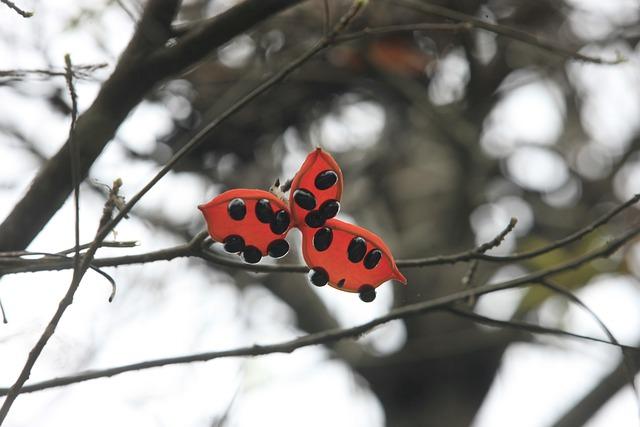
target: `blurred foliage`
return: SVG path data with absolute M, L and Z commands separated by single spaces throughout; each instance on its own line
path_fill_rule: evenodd
M 494 252 L 522 252 L 545 245 L 586 225 L 614 203 L 639 191 L 640 105 L 637 58 L 639 34 L 638 11 L 620 8 L 590 10 L 588 4 L 580 1 L 442 0 L 437 3 L 484 20 L 523 30 L 566 48 L 612 59 L 620 53 L 635 60 L 615 66 L 598 66 L 570 60 L 541 49 L 484 31 L 413 31 L 363 37 L 328 49 L 277 87 L 233 116 L 177 167 L 181 171 L 199 175 L 218 190 L 233 187 L 267 188 L 276 178 L 289 179 L 304 154 L 317 144 L 331 150 L 345 171 L 344 213 L 383 236 L 399 258 L 456 253 L 493 238 L 513 215 L 521 220 L 513 239 Z M 468 426 L 487 393 L 506 347 L 516 338 L 514 334 L 476 329 L 466 321 L 444 314 L 406 320 L 407 342 L 390 355 L 355 358 L 340 354 L 381 399 L 390 426 L 412 426 L 418 418 L 426 425 Z M 167 111 L 172 127 L 146 151 L 120 135 L 115 142 L 126 150 L 132 162 L 163 162 L 205 124 L 269 74 L 275 72 L 319 38 L 325 26 L 322 1 L 313 0 L 265 22 L 249 34 L 240 37 L 175 80 L 163 83 L 147 100 Z M 460 290 L 466 266 L 448 266 L 407 271 L 408 288 L 394 287 L 396 306 Z M 284 277 L 264 278 L 264 284 L 292 307 L 302 328 L 311 332 L 338 324 L 301 278 L 286 276 L 300 295 L 276 291 L 276 283 Z M 637 210 L 572 245 L 519 264 L 528 271 L 544 269 L 585 253 L 637 219 Z M 372 1 L 351 29 L 411 23 L 448 22 L 385 1 Z M 558 283 L 576 290 L 604 271 L 628 272 L 623 262 L 613 260 L 594 264 L 557 277 Z M 189 23 L 218 12 L 230 2 L 193 0 L 184 4 L 179 21 Z M 548 291 L 533 287 L 518 304 L 517 317 L 535 311 L 549 296 Z M 70 29 L 122 4 L 110 0 L 100 12 L 93 5 L 67 22 Z M 170 218 L 150 217 L 156 226 L 186 235 L 202 226 L 199 218 L 176 229 Z M 346 1 L 331 2 L 331 22 L 335 22 L 348 5 Z M 498 266 L 485 264 L 477 280 L 489 280 Z M 456 333 L 466 333 L 467 341 L 446 339 Z M 128 14 L 137 14 L 137 7 L 129 7 Z

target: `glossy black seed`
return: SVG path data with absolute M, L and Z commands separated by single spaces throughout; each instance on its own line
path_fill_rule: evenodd
M 338 201 L 332 199 L 326 201 L 320 206 L 319 211 L 325 219 L 329 219 L 335 217 L 339 210 L 340 206 Z
M 325 222 L 325 219 L 320 212 L 320 211 L 315 210 L 317 211 L 312 211 L 308 213 L 305 217 L 305 222 L 309 227 L 313 228 L 317 228 L 323 226 Z
M 377 265 L 380 260 L 382 255 L 381 251 L 377 249 L 373 249 L 365 256 L 364 261 L 364 265 L 366 269 L 373 269 Z
M 327 189 L 334 185 L 337 181 L 338 177 L 334 171 L 330 170 L 325 171 L 321 172 L 316 176 L 315 183 L 316 188 L 323 190 Z
M 283 239 L 279 239 L 271 242 L 268 247 L 268 254 L 274 258 L 278 258 L 282 257 L 288 253 L 289 249 L 289 245 L 287 241 Z
M 360 237 L 354 237 L 351 241 L 348 247 L 348 258 L 351 262 L 356 263 L 360 262 L 364 257 L 366 253 L 366 243 L 364 239 Z
M 284 210 L 279 210 L 275 215 L 273 220 L 270 225 L 270 228 L 273 233 L 279 235 L 285 232 L 289 226 L 290 222 L 290 218 L 288 212 Z
M 323 227 L 318 230 L 315 234 L 313 240 L 313 245 L 317 251 L 324 251 L 329 248 L 333 237 L 333 233 L 331 229 L 327 227 Z
M 342 279 L 337 283 L 337 287 L 339 288 L 343 288 L 345 284 L 345 280 L 346 281 L 344 278 Z
M 246 215 L 246 206 L 243 200 L 239 198 L 235 198 L 228 203 L 228 212 L 230 217 L 235 220 L 239 221 L 243 219 Z
M 361 300 L 368 303 L 368 302 L 372 302 L 375 298 L 376 296 L 376 292 L 374 287 L 370 285 L 365 285 L 361 286 L 358 292 L 359 292 L 359 296 Z
M 232 253 L 236 253 L 241 252 L 245 248 L 245 244 L 244 240 L 241 236 L 235 235 L 231 235 L 224 239 L 224 247 L 225 251 Z
M 242 256 L 245 262 L 249 263 L 254 264 L 260 261 L 262 257 L 262 255 L 259 249 L 254 246 L 246 246 L 244 250 L 242 252 Z
M 310 192 L 304 189 L 297 189 L 293 195 L 294 200 L 298 206 L 304 209 L 309 210 L 314 209 L 316 205 L 316 201 L 314 195 Z
M 308 277 L 312 284 L 319 287 L 323 286 L 327 284 L 329 279 L 328 274 L 323 268 L 318 267 L 311 269 Z
M 264 223 L 269 224 L 273 221 L 275 216 L 272 208 L 268 199 L 261 199 L 257 201 L 255 208 L 255 212 L 256 216 L 260 222 Z

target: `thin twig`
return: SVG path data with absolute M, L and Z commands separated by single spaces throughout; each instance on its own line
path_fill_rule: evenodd
M 517 223 L 517 218 L 512 217 L 507 225 L 495 238 L 488 242 L 483 243 L 475 249 L 473 251 L 478 254 L 483 254 L 492 249 L 499 246 L 510 232 L 514 229 Z M 475 259 L 470 262 L 467 272 L 463 277 L 462 284 L 465 287 L 472 287 L 473 283 L 473 278 L 477 270 L 479 264 L 479 260 Z M 468 306 L 473 306 L 475 303 L 475 297 L 470 297 L 467 302 Z
M 14 3 L 10 0 L 0 0 L 3 3 L 16 12 L 21 16 L 24 18 L 28 18 L 32 17 L 34 13 L 32 12 L 26 11 L 20 8 Z
M 619 348 L 623 350 L 628 350 L 640 354 L 640 347 L 630 346 L 591 336 L 575 333 L 561 329 L 547 327 L 517 320 L 501 320 L 482 315 L 469 310 L 452 306 L 444 309 L 444 310 L 461 317 L 468 318 L 478 323 L 484 324 L 488 326 L 494 326 L 520 330 L 536 334 L 541 333 L 539 334 L 555 335 L 600 343 Z
M 131 20 L 134 24 L 137 24 L 139 20 L 135 13 L 129 9 L 129 7 L 121 0 L 115 0 L 116 2 L 125 13 Z
M 3 323 L 6 324 L 8 323 L 8 319 L 7 319 L 6 315 L 1 299 L 0 300 L 0 311 L 2 315 Z
M 608 327 L 592 309 L 571 291 L 559 285 L 554 283 L 550 280 L 545 278 L 540 280 L 538 283 L 544 287 L 562 295 L 581 308 L 591 316 L 605 333 L 612 343 L 620 344 Z M 628 381 L 633 391 L 635 399 L 639 409 L 640 409 L 640 399 L 638 396 L 638 390 L 635 383 L 634 378 L 636 370 L 633 365 L 633 357 L 627 353 L 623 347 L 620 347 L 622 354 L 623 363 L 627 375 Z
M 278 73 L 267 80 L 236 102 L 216 120 L 210 123 L 176 153 L 164 167 L 120 210 L 118 214 L 98 230 L 93 243 L 84 256 L 81 264 L 73 278 L 70 286 L 49 324 L 29 355 L 24 367 L 15 383 L 9 390 L 6 398 L 0 410 L 0 426 L 29 376 L 32 368 L 47 342 L 54 332 L 59 321 L 67 307 L 72 303 L 74 295 L 100 244 L 104 239 L 146 193 L 171 170 L 174 165 L 201 142 L 208 133 L 226 119 L 257 97 L 284 79 L 317 53 L 330 46 L 334 38 L 345 29 L 365 4 L 365 0 L 354 0 L 351 7 L 334 28 L 330 34 L 324 36 L 315 46 L 295 60 Z
M 311 334 L 292 340 L 276 344 L 266 345 L 256 345 L 229 350 L 201 353 L 169 358 L 158 359 L 103 369 L 87 371 L 30 384 L 23 388 L 22 393 L 29 393 L 101 378 L 110 377 L 124 373 L 171 365 L 210 361 L 216 359 L 232 357 L 252 357 L 277 353 L 291 353 L 296 350 L 307 346 L 328 344 L 343 339 L 356 339 L 364 335 L 382 322 L 370 327 L 363 325 L 341 330 L 334 330 Z M 612 345 L 630 351 L 640 353 L 640 348 L 621 344 L 615 344 L 609 341 L 594 337 L 574 333 L 560 329 L 550 328 L 524 322 L 514 321 L 504 321 L 483 316 L 476 313 L 451 307 L 444 307 L 445 310 L 461 317 L 469 318 L 477 322 L 493 326 L 522 330 L 532 333 L 548 334 Z M 6 395 L 8 389 L 0 387 L 0 396 Z
M 95 370 L 50 380 L 27 386 L 24 391 L 35 391 L 100 378 L 109 377 L 127 372 L 171 365 L 207 361 L 218 358 L 265 355 L 275 353 L 290 353 L 300 348 L 315 345 L 332 343 L 345 338 L 357 338 L 378 326 L 397 319 L 405 319 L 429 312 L 448 308 L 453 304 L 465 300 L 473 295 L 477 296 L 508 289 L 525 286 L 564 272 L 578 268 L 596 259 L 607 257 L 640 233 L 640 225 L 604 245 L 598 249 L 568 262 L 542 270 L 511 280 L 494 284 L 487 284 L 471 289 L 462 290 L 451 294 L 425 301 L 397 308 L 384 315 L 358 326 L 342 329 L 338 328 L 318 333 L 311 334 L 286 342 L 264 346 L 258 345 L 231 350 L 201 353 L 177 357 L 158 359 L 100 370 Z M 11 392 L 0 389 L 0 396 Z M 597 341 L 598 339 L 584 338 Z
M 146 193 L 152 188 L 186 155 L 203 142 L 206 136 L 219 125 L 246 105 L 282 81 L 316 54 L 330 46 L 338 35 L 347 28 L 350 23 L 364 6 L 365 0 L 354 0 L 350 8 L 335 26 L 331 32 L 323 37 L 311 48 L 286 66 L 280 71 L 269 78 L 234 103 L 217 118 L 208 124 L 181 148 L 149 182 L 122 207 L 117 215 L 105 224 L 97 234 L 95 241 L 98 245 L 127 214 Z M 88 252 L 91 253 L 91 247 Z
M 322 0 L 323 4 L 323 34 L 328 34 L 330 30 L 331 26 L 331 14 L 329 0 Z
M 336 43 L 342 43 L 366 37 L 398 33 L 420 31 L 448 31 L 452 32 L 467 31 L 473 29 L 473 25 L 465 22 L 463 23 L 426 23 L 402 24 L 379 27 L 367 27 L 362 30 L 348 33 L 336 37 Z
M 69 264 L 70 268 L 75 268 L 75 257 L 71 259 L 62 253 L 38 252 L 29 252 L 25 255 L 38 255 L 45 256 L 49 259 L 53 259 L 64 260 Z M 107 273 L 102 270 L 97 266 L 92 263 L 89 267 L 91 269 L 105 278 L 110 283 L 112 288 L 111 293 L 109 297 L 109 302 L 112 301 L 116 291 L 116 283 L 114 279 Z M 67 254 L 76 250 L 73 248 L 65 251 Z M 14 259 L 9 258 L 9 262 Z
M 227 267 L 262 273 L 308 273 L 308 266 L 300 264 L 279 264 L 275 265 L 253 264 L 247 264 L 233 258 L 213 252 L 207 249 L 209 243 L 205 242 L 206 232 L 202 232 L 198 236 L 197 248 L 193 242 L 179 245 L 156 251 L 141 254 L 95 259 L 92 264 L 97 267 L 105 267 L 162 261 L 166 261 L 176 258 L 191 256 L 199 257 L 213 263 Z M 519 253 L 507 256 L 496 256 L 477 253 L 475 248 L 461 253 L 423 258 L 398 260 L 397 265 L 402 268 L 416 268 L 430 266 L 445 265 L 476 260 L 482 260 L 496 263 L 517 261 L 536 257 L 568 245 L 580 239 L 608 222 L 614 217 L 640 200 L 640 193 L 613 209 L 598 219 L 568 236 L 553 243 L 528 252 Z M 64 260 L 45 259 L 31 260 L 22 259 L 20 260 L 11 260 L 11 266 L 0 266 L 0 274 L 10 274 L 41 271 L 59 270 L 71 268 L 72 264 Z M 0 263 L 3 255 L 19 253 L 26 255 L 30 254 L 21 251 L 0 253 Z
M 624 61 L 621 57 L 614 60 L 609 60 L 588 56 L 564 47 L 558 45 L 548 40 L 544 40 L 526 32 L 506 26 L 487 22 L 470 15 L 420 0 L 391 0 L 394 2 L 405 7 L 427 14 L 437 16 L 459 22 L 462 22 L 474 27 L 488 31 L 537 47 L 566 59 L 573 59 L 598 64 L 616 65 Z
M 93 258 L 100 244 L 96 239 L 89 248 L 81 263 L 74 268 L 74 273 L 69 288 L 60 302 L 56 311 L 38 340 L 30 352 L 24 365 L 16 381 L 7 392 L 6 397 L 0 409 L 0 424 L 1 426 L 25 383 L 30 376 L 32 369 L 47 343 L 49 339 L 53 336 L 61 318 L 68 307 L 72 304 L 74 296 L 86 271 L 90 268 Z
M 507 225 L 494 239 L 479 246 L 475 251 L 477 253 L 485 253 L 490 250 L 500 245 L 509 233 L 513 230 L 517 223 L 517 219 L 512 217 Z
M 79 191 L 80 181 L 79 164 L 80 160 L 79 149 L 74 137 L 75 126 L 78 114 L 77 95 L 73 81 L 72 63 L 70 55 L 66 54 L 64 58 L 65 62 L 66 81 L 72 105 L 71 116 L 71 121 L 69 129 L 70 153 L 71 159 L 70 163 L 71 167 L 71 174 L 74 191 L 74 206 L 75 222 L 74 233 L 75 241 L 74 274 L 77 274 L 80 258 L 80 210 Z
M 101 242 L 100 247 L 121 248 L 132 248 L 140 245 L 140 241 L 105 241 Z M 58 254 L 67 254 L 73 252 L 74 248 L 71 248 L 58 252 Z M 80 250 L 86 249 L 90 247 L 91 243 L 80 244 Z M 2 254 L 0 252 L 0 257 Z
M 45 257 L 57 257 L 59 255 L 66 255 L 75 251 L 75 244 L 73 247 L 54 253 L 38 251 L 10 251 L 0 252 L 0 263 L 11 263 L 16 261 L 22 257 L 35 256 L 46 256 L 42 259 L 48 259 Z M 140 245 L 140 241 L 104 241 L 100 243 L 100 248 L 104 247 L 117 248 L 132 248 Z M 79 246 L 80 250 L 87 249 L 93 243 L 84 243 Z
M 20 80 L 33 75 L 37 76 L 52 77 L 66 77 L 67 74 L 65 69 L 60 70 L 54 69 L 12 69 L 10 70 L 0 70 L 0 78 L 7 78 Z M 98 64 L 76 65 L 73 66 L 73 77 L 77 79 L 86 79 L 90 77 L 91 73 L 99 69 L 107 67 L 108 63 L 100 63 Z
M 123 184 L 121 177 L 114 180 L 112 187 L 109 187 L 109 191 L 106 202 L 104 206 L 102 215 L 99 222 L 98 230 L 102 229 L 112 218 L 113 214 L 115 208 L 121 209 L 124 202 L 124 198 L 118 194 Z M 124 218 L 128 218 L 128 216 L 124 214 Z
M 80 219 L 79 202 L 79 155 L 76 145 L 70 146 L 71 158 L 72 179 L 74 188 L 75 222 L 75 249 L 73 278 L 66 294 L 60 302 L 55 314 L 30 352 L 24 365 L 16 381 L 8 392 L 5 400 L 0 408 L 0 425 L 3 423 L 13 403 L 19 394 L 22 387 L 29 377 L 32 369 L 49 339 L 53 334 L 61 317 L 66 309 L 73 302 L 73 296 L 79 285 L 82 276 L 80 272 L 80 248 L 79 223 Z M 77 116 L 77 96 L 73 82 L 72 65 L 70 55 L 65 54 L 65 63 L 66 79 L 72 103 L 72 111 L 69 135 L 70 141 L 74 141 L 73 135 Z
M 625 202 L 617 206 L 610 211 L 591 223 L 566 237 L 552 243 L 530 251 L 504 256 L 495 256 L 483 254 L 474 254 L 473 250 L 453 255 L 403 260 L 397 263 L 399 267 L 415 267 L 436 265 L 449 264 L 476 259 L 492 262 L 510 262 L 533 258 L 538 256 L 568 245 L 582 238 L 608 222 L 614 217 L 623 211 L 640 201 L 640 192 Z

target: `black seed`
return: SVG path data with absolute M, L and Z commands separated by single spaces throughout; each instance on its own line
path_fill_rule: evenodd
M 315 183 L 316 188 L 323 190 L 327 189 L 334 185 L 337 181 L 338 177 L 334 171 L 330 170 L 325 171 L 321 172 L 316 176 Z
M 313 228 L 317 228 L 323 226 L 325 222 L 325 219 L 320 212 L 320 211 L 315 210 L 317 211 L 312 211 L 308 213 L 305 217 L 305 222 L 309 227 Z
M 297 205 L 303 208 L 303 209 L 310 210 L 314 209 L 316 205 L 316 201 L 314 195 L 310 192 L 304 189 L 298 189 L 294 192 L 293 197 Z
M 365 285 L 361 286 L 358 292 L 359 292 L 359 296 L 361 300 L 368 303 L 368 302 L 372 302 L 375 298 L 376 296 L 376 292 L 373 286 L 369 285 Z
M 246 206 L 243 200 L 239 198 L 235 198 L 229 202 L 228 207 L 228 212 L 230 217 L 235 220 L 238 221 L 242 220 L 246 214 Z
M 342 279 L 337 283 L 337 287 L 339 288 L 343 288 L 345 284 L 345 280 L 344 278 Z
M 260 222 L 264 223 L 269 224 L 274 220 L 274 213 L 269 201 L 269 200 L 265 199 L 261 199 L 257 201 L 255 208 L 255 212 L 256 216 Z
M 282 257 L 288 253 L 289 249 L 289 245 L 287 241 L 283 239 L 279 239 L 271 242 L 268 247 L 268 254 L 274 258 L 278 258 Z
M 262 255 L 259 249 L 254 246 L 247 246 L 242 252 L 242 256 L 245 262 L 249 263 L 254 264 L 260 261 L 262 257 Z
M 366 243 L 364 239 L 360 237 L 354 237 L 351 241 L 348 247 L 348 258 L 351 262 L 356 263 L 360 262 L 364 257 L 366 253 Z
M 231 235 L 224 239 L 224 247 L 225 251 L 232 253 L 236 253 L 241 252 L 245 248 L 245 244 L 244 240 L 241 236 L 235 235 Z
M 366 269 L 372 269 L 377 265 L 380 260 L 382 255 L 381 251 L 377 249 L 374 249 L 370 251 L 369 252 L 364 259 L 364 265 Z
M 329 219 L 335 217 L 339 210 L 340 206 L 339 202 L 335 200 L 331 199 L 326 201 L 320 206 L 319 211 L 325 219 Z
M 313 239 L 313 245 L 317 251 L 324 251 L 329 248 L 332 241 L 333 233 L 331 229 L 327 227 L 323 227 L 316 232 Z
M 312 284 L 319 287 L 323 286 L 327 284 L 329 279 L 328 274 L 323 268 L 318 267 L 311 269 L 308 277 Z
M 288 212 L 284 210 L 279 210 L 275 215 L 273 221 L 270 226 L 271 231 L 275 234 L 279 235 L 285 232 L 289 226 L 290 222 L 290 218 Z

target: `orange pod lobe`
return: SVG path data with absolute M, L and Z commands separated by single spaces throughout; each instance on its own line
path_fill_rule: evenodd
M 271 193 L 266 191 L 253 189 L 235 189 L 224 192 L 205 204 L 198 206 L 204 216 L 210 236 L 216 241 L 223 243 L 226 251 L 241 254 L 245 261 L 252 263 L 258 262 L 262 256 L 269 255 L 276 258 L 283 256 L 288 252 L 289 246 L 285 239 L 287 233 L 291 227 L 290 215 L 286 203 Z
M 311 270 L 310 277 L 313 284 L 321 286 L 327 283 L 339 290 L 350 292 L 358 292 L 364 301 L 369 302 L 375 298 L 375 288 L 387 280 L 394 279 L 406 285 L 406 279 L 398 269 L 390 250 L 381 238 L 364 228 L 335 219 L 329 219 L 322 227 L 314 228 L 306 227 L 302 228 L 303 238 L 303 254 L 305 261 Z
M 339 209 L 343 186 L 343 178 L 341 170 L 331 155 L 319 148 L 318 148 L 309 154 L 294 178 L 291 185 L 289 201 L 293 222 L 298 227 L 308 227 L 317 228 L 322 226 L 326 220 L 335 217 Z

